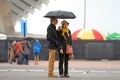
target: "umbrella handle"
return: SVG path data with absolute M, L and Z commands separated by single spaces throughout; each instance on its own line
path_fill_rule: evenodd
M 60 19 L 58 19 L 58 24 L 60 27 Z

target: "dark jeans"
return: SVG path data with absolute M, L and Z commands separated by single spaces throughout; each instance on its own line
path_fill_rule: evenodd
M 29 60 L 29 54 L 24 54 L 24 59 L 26 59 L 26 64 L 28 64 Z
M 69 60 L 69 55 L 65 54 L 64 52 L 63 54 L 59 53 L 59 75 L 68 75 L 68 60 Z M 63 67 L 64 66 L 64 67 Z M 63 69 L 64 68 L 64 69 Z

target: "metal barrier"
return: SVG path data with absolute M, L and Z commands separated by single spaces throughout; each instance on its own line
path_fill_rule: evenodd
M 120 41 L 118 40 L 109 40 L 103 41 L 87 40 L 76 40 L 72 42 L 73 44 L 74 55 L 74 59 L 120 59 Z M 0 61 L 7 61 L 8 59 L 8 51 L 7 53 L 8 47 L 8 43 L 11 42 L 16 39 L 17 41 L 17 38 L 12 39 L 14 40 L 10 39 L 6 40 L 0 40 Z M 49 57 L 48 52 L 48 43 L 46 39 L 40 39 L 40 40 L 42 47 L 41 51 L 39 56 L 40 60 L 48 60 L 48 55 Z M 31 50 L 33 50 L 31 47 L 30 52 L 31 54 L 29 55 L 29 59 L 33 60 L 33 51 Z M 33 44 L 34 39 L 32 39 L 31 38 L 30 43 Z M 59 56 L 58 57 L 58 52 L 56 55 L 56 60 L 58 60 Z M 20 38 L 18 41 L 21 40 Z

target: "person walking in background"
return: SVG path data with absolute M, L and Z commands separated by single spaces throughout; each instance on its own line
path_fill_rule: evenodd
M 13 60 L 15 56 L 14 57 L 15 51 L 15 47 L 16 41 L 15 40 L 10 44 L 9 51 L 9 63 L 12 64 L 12 60 Z
M 33 44 L 33 47 L 34 59 L 36 65 L 38 65 L 39 58 L 39 54 L 41 49 L 41 45 L 38 39 L 37 38 Z
M 66 54 L 66 46 L 67 44 L 72 45 L 71 32 L 68 28 L 69 23 L 65 20 L 63 20 L 61 24 L 62 24 L 61 28 L 59 27 L 58 33 L 60 45 L 59 48 L 58 52 L 59 50 L 59 76 L 62 77 L 70 77 L 68 74 L 68 64 L 69 56 L 70 55 Z
M 23 41 L 18 41 L 16 44 L 16 51 L 15 56 L 16 54 L 16 60 L 17 64 L 22 64 L 23 58 L 23 52 L 24 54 L 23 47 Z
M 31 45 L 29 41 L 25 39 L 24 38 L 23 47 L 24 55 L 23 64 L 27 64 L 28 66 L 29 62 L 29 57 Z
M 20 51 L 19 46 L 19 42 L 17 41 L 15 45 L 15 50 L 14 54 L 16 62 L 17 64 L 18 62 L 18 55 Z
M 49 54 L 49 58 L 48 71 L 48 77 L 57 77 L 59 76 L 55 75 L 53 71 L 54 71 L 54 64 L 56 52 L 58 48 L 58 43 L 59 45 L 58 41 L 58 38 L 56 28 L 56 26 L 55 26 L 58 22 L 57 18 L 55 17 L 51 17 L 50 22 L 51 20 L 51 22 L 47 29 L 47 36 L 46 37 L 49 43 L 48 46 Z

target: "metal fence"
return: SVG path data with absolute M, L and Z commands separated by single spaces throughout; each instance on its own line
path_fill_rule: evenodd
M 112 40 L 100 41 L 96 40 L 98 41 L 94 40 L 75 40 L 71 43 L 73 43 L 74 57 L 74 59 L 94 59 L 92 60 L 99 59 L 120 59 L 120 41 L 118 40 Z M 18 40 L 16 41 L 23 40 L 19 38 L 20 39 L 16 38 L 9 38 L 6 40 L 0 40 L 0 60 L 5 61 L 9 60 L 8 59 L 8 44 L 14 40 Z M 49 57 L 48 52 L 48 43 L 46 39 L 40 39 L 40 42 L 42 46 L 42 48 L 39 56 L 40 60 L 48 60 L 48 55 Z M 32 59 L 33 61 L 33 52 L 31 47 L 30 52 L 31 54 L 29 55 L 29 59 Z M 31 39 L 29 40 L 32 46 L 34 39 L 31 38 Z M 56 60 L 58 60 L 59 56 L 58 57 L 58 52 L 56 55 Z

